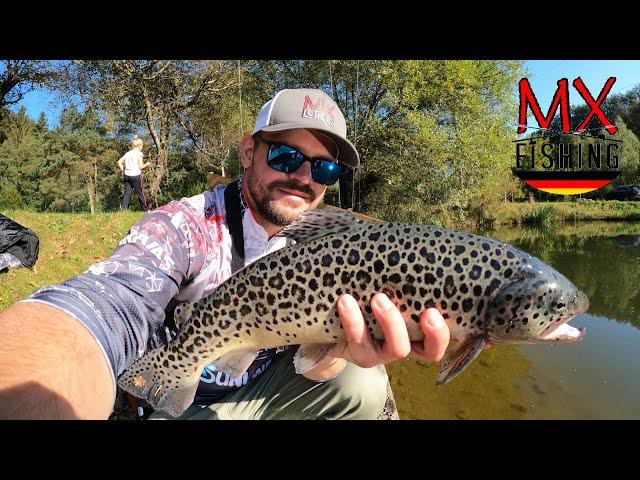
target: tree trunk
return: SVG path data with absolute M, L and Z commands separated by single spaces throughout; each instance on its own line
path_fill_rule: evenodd
M 87 184 L 86 182 L 88 194 L 91 214 L 95 214 L 95 187 L 93 178 L 91 174 L 89 174 L 87 178 Z
M 94 188 L 94 200 L 96 206 L 99 203 L 98 184 L 98 177 L 97 160 L 94 159 L 94 184 L 93 182 Z
M 339 207 L 345 209 L 354 209 L 353 180 L 355 171 L 350 168 L 346 168 L 342 173 L 340 177 L 339 183 L 340 195 L 340 203 Z
M 168 165 L 168 131 L 162 123 L 160 133 L 157 143 L 158 151 L 157 165 L 154 178 L 151 184 L 150 191 L 150 197 L 154 208 L 158 208 L 158 197 L 160 192 L 160 188 L 163 177 Z

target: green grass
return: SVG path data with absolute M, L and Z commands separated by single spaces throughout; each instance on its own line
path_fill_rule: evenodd
M 87 214 L 41 213 L 15 210 L 2 212 L 6 216 L 34 231 L 41 241 L 38 261 L 31 270 L 26 268 L 10 269 L 8 273 L 0 274 L 0 311 L 29 295 L 42 286 L 59 283 L 85 270 L 91 265 L 107 258 L 132 225 L 142 216 L 142 212 L 133 211 L 96 214 Z
M 514 225 L 518 224 L 546 222 L 557 223 L 571 221 L 635 221 L 640 220 L 640 202 L 606 201 L 602 200 L 593 201 L 580 200 L 572 202 L 546 202 L 524 203 L 508 202 L 497 205 L 492 211 L 495 225 Z M 550 219 L 553 213 L 553 220 Z

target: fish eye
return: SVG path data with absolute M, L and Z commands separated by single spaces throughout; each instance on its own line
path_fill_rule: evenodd
M 560 302 L 558 302 L 557 304 L 556 302 L 555 308 L 560 310 L 565 308 L 566 305 L 564 303 Z

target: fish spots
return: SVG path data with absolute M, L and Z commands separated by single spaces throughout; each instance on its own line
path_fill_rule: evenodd
M 374 263 L 374 270 L 376 274 L 380 274 L 384 269 L 384 263 L 380 260 L 376 260 Z
M 354 249 L 351 249 L 347 258 L 347 263 L 350 265 L 357 265 L 360 260 L 360 255 L 358 251 Z
M 434 253 L 428 251 L 426 247 L 422 247 L 419 252 L 420 254 L 427 262 L 432 264 L 436 262 L 435 254 L 432 254 Z
M 481 277 L 480 276 L 482 272 L 482 268 L 480 266 L 476 265 L 475 264 L 472 268 L 470 274 L 469 272 L 469 277 L 474 280 L 476 280 Z
M 331 255 L 330 254 L 326 254 L 322 256 L 321 261 L 321 265 L 324 267 L 329 267 L 332 263 L 333 259 Z
M 380 233 L 378 232 L 373 232 L 368 235 L 368 239 L 371 241 L 378 241 L 380 237 Z
M 291 287 L 291 296 L 296 302 L 300 303 L 304 302 L 305 297 L 305 293 L 304 289 L 300 286 L 296 284 L 292 284 Z
M 453 253 L 456 255 L 460 255 L 466 251 L 466 249 L 465 247 L 461 245 L 458 245 L 454 248 Z
M 283 287 L 284 283 L 284 281 L 280 273 L 277 273 L 277 274 L 269 278 L 268 282 L 269 286 L 277 290 L 279 290 Z
M 324 288 L 325 287 L 331 287 L 336 284 L 335 283 L 335 278 L 334 274 L 330 273 L 325 273 L 323 276 L 322 280 Z
M 492 295 L 492 294 L 501 284 L 500 280 L 496 279 L 493 279 L 489 285 L 486 288 L 484 293 L 487 297 Z
M 501 268 L 501 264 L 500 266 L 499 262 L 494 259 L 492 259 L 490 263 L 491 266 L 494 270 L 499 271 Z
M 454 285 L 454 281 L 452 276 L 451 275 L 447 275 L 445 279 L 444 289 L 444 293 L 447 298 L 452 298 L 450 297 L 454 296 L 457 291 L 457 287 Z
M 389 253 L 388 258 L 388 263 L 391 267 L 395 266 L 399 263 L 400 259 L 400 255 L 398 251 L 394 250 Z
M 312 278 L 308 283 L 309 288 L 313 291 L 317 291 L 319 287 L 317 280 L 314 278 Z
M 473 301 L 471 298 L 467 298 L 462 301 L 462 308 L 465 313 L 471 311 L 471 310 L 473 307 Z

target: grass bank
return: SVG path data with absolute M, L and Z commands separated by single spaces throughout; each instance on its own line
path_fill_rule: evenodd
M 484 214 L 488 221 L 493 221 L 495 226 L 504 225 L 517 225 L 541 223 L 554 223 L 584 221 L 640 221 L 640 202 L 628 202 L 596 200 L 579 200 L 574 202 L 558 202 L 512 203 L 508 202 L 499 204 L 489 212 Z
M 91 265 L 108 257 L 133 224 L 143 215 L 136 211 L 90 214 L 41 213 L 16 210 L 14 211 L 2 211 L 4 215 L 35 232 L 40 241 L 39 259 L 33 269 L 19 268 L 0 275 L 0 311 L 27 296 L 42 286 L 59 283 L 83 271 Z

